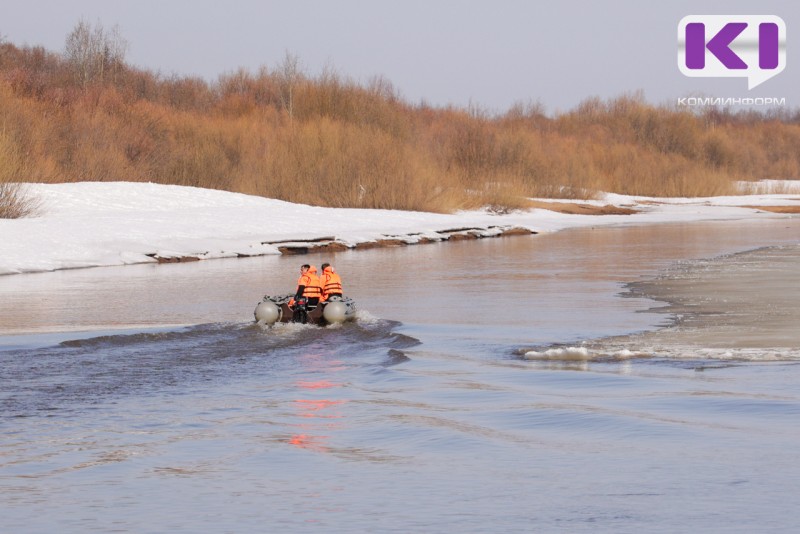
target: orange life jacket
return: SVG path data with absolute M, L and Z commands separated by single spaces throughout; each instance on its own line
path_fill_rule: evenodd
M 342 294 L 343 290 L 340 276 L 336 273 L 335 273 L 331 267 L 326 267 L 322 275 L 321 280 L 323 300 L 327 299 L 329 294 Z
M 305 286 L 303 296 L 307 298 L 318 298 L 322 296 L 321 285 L 320 278 L 315 274 L 317 270 L 313 267 L 298 278 L 298 286 Z

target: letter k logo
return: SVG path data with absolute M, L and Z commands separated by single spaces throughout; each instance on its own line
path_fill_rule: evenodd
M 727 69 L 748 69 L 747 64 L 730 49 L 730 44 L 748 27 L 747 23 L 741 22 L 732 22 L 727 24 L 706 43 L 705 38 L 705 23 L 690 23 L 686 25 L 686 66 L 690 69 L 705 69 L 705 51 L 706 47 Z

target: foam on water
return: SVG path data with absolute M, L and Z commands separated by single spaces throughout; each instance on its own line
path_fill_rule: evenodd
M 541 348 L 537 350 L 521 349 L 516 352 L 524 359 L 534 361 L 541 360 L 564 361 L 609 362 L 639 359 L 704 360 L 756 362 L 800 361 L 800 349 L 782 347 L 768 348 L 708 348 L 689 346 L 678 346 L 644 347 L 631 344 L 631 348 L 615 348 L 610 345 L 599 344 L 594 346 Z
M 622 349 L 610 352 L 591 348 L 584 346 L 579 347 L 575 346 L 567 347 L 556 347 L 539 350 L 521 350 L 522 357 L 527 360 L 558 360 L 569 361 L 573 360 L 584 361 L 619 361 L 637 358 L 648 358 L 653 355 L 645 351 L 634 351 L 627 349 Z

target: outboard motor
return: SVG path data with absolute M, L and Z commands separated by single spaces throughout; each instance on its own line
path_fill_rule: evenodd
M 293 311 L 293 317 L 292 321 L 296 323 L 306 324 L 308 320 L 308 301 L 306 297 L 301 297 L 296 300 L 293 306 L 291 307 Z

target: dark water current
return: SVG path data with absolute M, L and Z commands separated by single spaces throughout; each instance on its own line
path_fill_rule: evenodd
M 791 327 L 800 261 L 800 219 L 782 218 L 758 221 L 575 230 L 555 234 L 311 256 L 218 260 L 185 265 L 137 266 L 0 277 L 0 532 L 794 532 L 800 527 L 793 505 L 800 486 L 797 445 L 800 440 L 800 362 Z M 251 324 L 252 309 L 264 293 L 286 293 L 294 283 L 299 262 L 333 260 L 359 307 L 358 321 L 328 329 L 288 324 L 265 330 Z

